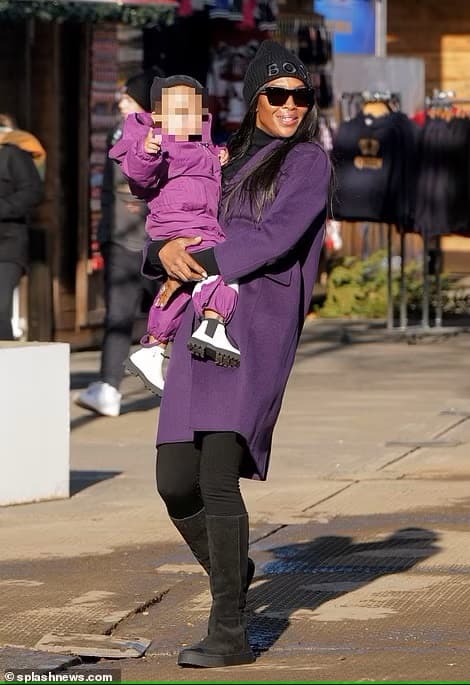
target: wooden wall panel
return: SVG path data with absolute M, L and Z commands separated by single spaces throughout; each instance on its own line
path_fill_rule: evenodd
M 17 121 L 20 128 L 27 127 L 27 113 L 28 95 L 25 81 L 27 62 L 27 34 L 25 21 L 17 23 L 0 23 L 0 62 L 1 68 L 0 91 L 0 112 L 12 114 Z
M 426 90 L 428 94 L 435 88 L 455 91 L 459 97 L 470 98 L 470 2 L 465 0 L 394 0 L 388 0 L 388 25 L 387 48 L 389 56 L 407 56 L 424 58 L 426 66 Z

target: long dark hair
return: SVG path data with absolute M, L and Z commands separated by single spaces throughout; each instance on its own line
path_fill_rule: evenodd
M 249 199 L 251 210 L 259 221 L 266 204 L 274 199 L 277 189 L 277 181 L 280 170 L 288 154 L 298 143 L 315 141 L 318 127 L 318 113 L 315 105 L 305 115 L 293 136 L 285 139 L 269 153 L 253 168 L 234 184 L 229 181 L 224 183 L 224 195 L 222 205 L 222 211 L 225 217 L 231 214 L 230 207 L 236 196 Z M 225 169 L 229 170 L 231 164 L 244 157 L 252 143 L 256 127 L 256 117 L 257 97 L 250 106 L 237 132 L 232 136 L 227 145 L 230 160 Z

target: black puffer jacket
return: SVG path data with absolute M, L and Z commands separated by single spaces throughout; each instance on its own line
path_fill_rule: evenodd
M 145 221 L 148 211 L 146 203 L 134 197 L 129 188 L 128 182 L 121 170 L 119 165 L 109 158 L 108 154 L 109 150 L 122 136 L 122 123 L 107 136 L 107 150 L 103 176 L 103 180 L 101 196 L 101 209 L 102 215 L 98 230 L 98 240 L 101 246 L 109 242 L 118 244 L 132 251 L 141 251 L 146 240 Z
M 0 262 L 14 262 L 26 268 L 28 261 L 28 218 L 31 211 L 41 200 L 43 192 L 42 183 L 30 154 L 13 145 L 5 144 L 0 146 Z

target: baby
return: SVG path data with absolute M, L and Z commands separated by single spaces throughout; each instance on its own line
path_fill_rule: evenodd
M 211 122 L 207 107 L 207 93 L 201 84 L 190 76 L 180 75 L 166 78 L 155 78 L 151 90 L 152 113 L 130 115 L 126 120 L 122 139 L 110 150 L 110 157 L 120 163 L 133 194 L 147 202 L 149 210 L 145 228 L 150 240 L 168 240 L 179 237 L 201 237 L 201 243 L 188 249 L 194 251 L 212 247 L 226 239 L 217 219 L 221 184 L 221 151 L 211 142 L 210 131 Z M 238 299 L 238 286 L 236 282 L 225 283 L 220 276 L 210 276 L 199 282 L 193 287 L 168 278 L 158 294 L 149 312 L 147 332 L 141 341 L 142 347 L 127 358 L 126 367 L 131 373 L 140 377 L 149 390 L 161 395 L 164 386 L 163 371 L 164 354 L 168 343 L 174 338 L 190 299 L 201 322 L 188 341 L 188 347 L 195 356 L 202 358 L 206 357 L 223 366 L 239 366 L 240 352 L 228 339 L 225 327 L 233 314 Z

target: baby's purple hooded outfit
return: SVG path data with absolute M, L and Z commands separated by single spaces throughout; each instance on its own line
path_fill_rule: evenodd
M 110 151 L 109 156 L 119 163 L 133 194 L 147 202 L 149 212 L 146 222 L 146 231 L 150 240 L 161 240 L 182 237 L 202 237 L 202 242 L 190 250 L 196 251 L 212 247 L 224 241 L 225 237 L 217 218 L 221 189 L 221 170 L 217 147 L 213 145 L 210 136 L 210 121 L 204 122 L 201 141 L 174 141 L 168 136 L 162 135 L 161 151 L 157 154 L 147 153 L 144 149 L 145 138 L 153 124 L 152 116 L 146 113 L 130 114 L 126 120 L 122 137 Z M 214 310 L 223 317 L 225 322 L 229 321 L 236 306 L 238 294 L 236 285 L 226 285 L 220 276 L 213 276 L 198 284 L 192 293 L 186 286 L 179 290 L 164 308 L 157 307 L 153 304 L 149 312 L 148 332 L 162 343 L 173 340 L 188 302 L 192 297 L 196 313 L 202 319 L 204 309 Z

